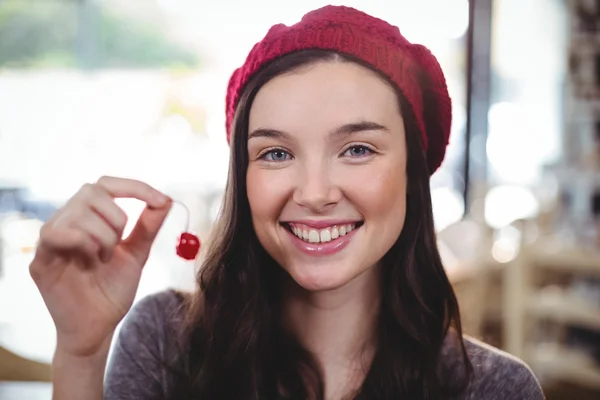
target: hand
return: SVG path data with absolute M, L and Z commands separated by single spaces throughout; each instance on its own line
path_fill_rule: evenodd
M 94 184 L 86 184 L 41 228 L 39 244 L 30 267 L 30 273 L 38 288 L 52 317 L 57 330 L 58 348 L 76 357 L 85 357 L 99 351 L 110 338 L 118 324 L 132 306 L 143 269 L 156 236 L 170 210 L 172 202 L 169 198 L 143 182 L 113 177 L 103 177 Z M 126 214 L 113 200 L 122 197 L 135 198 L 145 202 L 146 206 L 129 236 L 124 241 L 122 237 L 127 220 Z

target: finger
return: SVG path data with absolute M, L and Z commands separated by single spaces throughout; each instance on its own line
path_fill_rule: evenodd
M 55 228 L 45 224 L 40 231 L 40 238 L 33 262 L 31 263 L 30 272 L 34 280 L 45 272 L 40 266 L 47 266 L 55 258 L 65 254 L 74 254 L 88 261 L 97 259 L 100 248 L 99 244 L 88 235 L 80 230 L 69 228 Z M 59 263 L 64 265 L 66 263 Z
M 72 228 L 59 229 L 53 229 L 51 233 L 41 235 L 40 245 L 46 249 L 51 249 L 60 252 L 72 250 L 80 250 L 89 254 L 95 254 L 100 250 L 99 245 L 93 238 L 80 230 Z
M 124 242 L 124 246 L 136 259 L 142 265 L 146 262 L 152 245 L 172 206 L 172 202 L 170 200 L 167 205 L 159 208 L 146 207 L 141 214 L 129 237 Z
M 96 213 L 90 210 L 82 216 L 71 222 L 71 226 L 74 227 L 90 236 L 95 241 L 100 245 L 100 251 L 99 253 L 100 259 L 104 262 L 108 261 L 112 256 L 115 247 L 121 238 L 116 230 L 106 222 L 106 220 Z
M 121 238 L 127 223 L 127 214 L 115 203 L 113 198 L 104 190 L 98 189 L 94 195 L 87 199 L 92 210 L 102 217 L 106 222 L 115 232 L 118 237 Z
M 114 198 L 134 198 L 143 201 L 152 207 L 158 208 L 163 207 L 168 203 L 169 198 L 151 186 L 143 182 L 136 180 L 123 178 L 104 176 L 98 180 L 96 184 L 105 190 Z

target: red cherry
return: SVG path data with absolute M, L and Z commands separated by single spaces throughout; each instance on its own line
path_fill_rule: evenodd
M 191 260 L 195 259 L 199 251 L 200 247 L 200 242 L 199 238 L 195 235 L 189 232 L 185 232 L 180 235 L 176 249 L 177 255 L 186 260 Z

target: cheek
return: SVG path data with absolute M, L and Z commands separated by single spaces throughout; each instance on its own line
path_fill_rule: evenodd
M 406 208 L 406 179 L 405 170 L 402 165 L 395 166 L 384 168 L 378 168 L 368 171 L 362 176 L 355 177 L 355 182 L 361 182 L 357 187 L 354 191 L 354 196 L 356 199 L 357 206 L 361 208 L 364 213 L 366 218 L 376 219 L 381 218 L 388 220 L 398 220 L 395 218 L 393 219 L 389 216 L 402 216 Z
M 247 195 L 253 220 L 255 224 L 266 221 L 278 220 L 280 211 L 285 204 L 287 196 L 287 189 L 285 183 L 285 179 L 281 179 L 279 171 L 269 171 L 250 166 L 246 175 L 247 187 Z

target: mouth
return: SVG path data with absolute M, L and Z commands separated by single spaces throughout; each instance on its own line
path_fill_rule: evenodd
M 285 229 L 297 239 L 307 244 L 316 246 L 334 244 L 350 237 L 352 233 L 363 225 L 365 221 L 360 221 L 348 222 L 344 221 L 343 223 L 330 223 L 332 224 L 321 223 L 317 224 L 284 222 L 280 223 Z
M 308 221 L 282 222 L 281 224 L 289 234 L 293 245 L 301 252 L 311 256 L 327 256 L 335 254 L 341 251 L 348 246 L 354 236 L 365 223 L 361 220 L 357 221 L 340 220 L 336 221 Z

